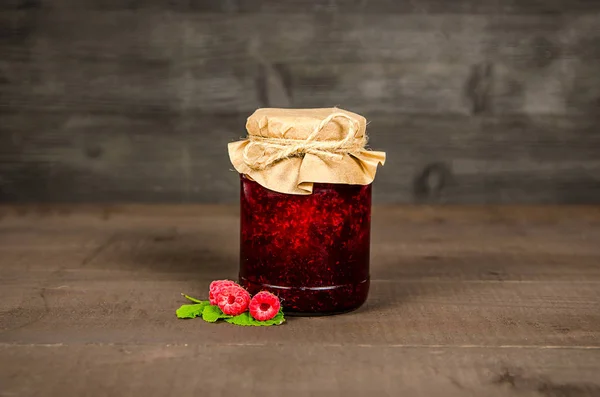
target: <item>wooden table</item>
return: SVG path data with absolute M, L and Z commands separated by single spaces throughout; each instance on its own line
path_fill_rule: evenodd
M 0 396 L 220 396 L 249 395 L 272 396 L 388 396 L 600 396 L 600 207 L 378 207 L 374 209 L 372 248 L 372 290 L 367 304 L 354 313 L 332 317 L 292 318 L 282 327 L 250 328 L 175 319 L 175 309 L 183 302 L 180 292 L 204 297 L 210 280 L 237 276 L 238 214 L 236 207 L 184 206 L 52 207 L 0 207 Z

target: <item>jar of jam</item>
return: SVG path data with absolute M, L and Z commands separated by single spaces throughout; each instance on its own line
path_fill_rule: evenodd
M 366 301 L 369 289 L 370 229 L 372 180 L 375 168 L 386 159 L 383 153 L 364 150 L 366 120 L 360 116 L 337 109 L 259 109 L 248 121 L 247 127 L 250 135 L 248 140 L 230 144 L 230 158 L 240 174 L 240 195 L 241 217 L 239 281 L 252 295 L 265 289 L 279 296 L 286 314 L 307 315 L 323 315 L 347 312 L 358 308 Z M 345 146 L 335 144 L 350 136 L 353 141 Z M 285 127 L 287 133 L 295 127 L 294 138 L 280 133 Z M 294 146 L 299 146 L 299 153 L 288 153 Z M 358 173 L 355 165 L 366 168 Z M 252 142 L 258 142 L 258 147 L 253 148 Z M 306 125 L 304 132 L 298 125 Z M 260 138 L 253 140 L 252 133 Z M 281 150 L 289 150 L 281 156 Z

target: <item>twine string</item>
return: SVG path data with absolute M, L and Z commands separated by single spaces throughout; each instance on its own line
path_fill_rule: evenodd
M 254 170 L 262 170 L 281 160 L 297 156 L 301 156 L 308 153 L 330 160 L 340 160 L 344 154 L 363 150 L 366 144 L 366 136 L 358 138 L 356 136 L 360 126 L 358 121 L 343 113 L 334 113 L 322 120 L 319 124 L 307 138 L 299 140 L 295 139 L 264 137 L 250 135 L 248 138 L 249 142 L 244 149 L 243 154 L 243 159 L 247 166 Z M 321 130 L 334 119 L 340 117 L 349 121 L 349 125 L 348 132 L 342 140 L 322 141 L 316 139 Z M 257 148 L 263 154 L 257 158 L 256 156 L 250 156 L 250 150 Z

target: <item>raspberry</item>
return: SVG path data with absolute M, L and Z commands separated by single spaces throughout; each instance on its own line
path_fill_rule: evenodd
M 238 285 L 228 286 L 219 289 L 217 296 L 217 304 L 224 314 L 235 316 L 243 313 L 247 310 L 250 300 L 250 294 L 245 289 Z
M 261 291 L 254 296 L 250 302 L 250 313 L 253 318 L 259 321 L 264 321 L 269 320 L 275 317 L 279 311 L 281 306 L 280 302 L 278 297 L 271 293 L 266 291 Z
M 216 280 L 211 283 L 209 289 L 209 300 L 211 305 L 217 305 L 217 300 L 219 291 L 223 288 L 225 287 L 234 286 L 238 286 L 238 284 L 230 280 Z

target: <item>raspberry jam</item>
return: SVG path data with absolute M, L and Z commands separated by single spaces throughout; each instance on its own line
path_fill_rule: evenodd
M 264 289 L 279 296 L 286 314 L 309 315 L 320 315 L 340 313 L 353 310 L 361 306 L 367 298 L 369 287 L 370 228 L 371 208 L 371 185 L 315 184 L 311 195 L 297 195 L 274 192 L 241 175 L 241 230 L 240 253 L 240 282 L 252 295 Z

